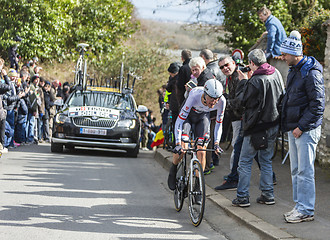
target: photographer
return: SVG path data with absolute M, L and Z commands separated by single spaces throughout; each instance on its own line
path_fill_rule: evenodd
M 243 138 L 238 170 L 239 176 L 239 181 L 237 187 L 237 198 L 232 201 L 233 206 L 246 207 L 250 206 L 249 197 L 249 189 L 251 173 L 251 167 L 254 156 L 258 155 L 260 166 L 260 185 L 261 195 L 257 199 L 257 203 L 269 205 L 275 204 L 274 196 L 272 162 L 271 158 L 273 154 L 275 140 L 278 132 L 280 116 L 279 117 L 278 103 L 283 93 L 283 81 L 281 75 L 277 69 L 267 63 L 266 57 L 264 53 L 261 49 L 255 49 L 248 54 L 249 66 L 253 72 L 251 77 L 239 70 L 237 72 L 240 81 L 238 87 L 242 86 L 242 91 L 239 100 L 241 106 L 244 107 L 244 111 L 242 120 Z

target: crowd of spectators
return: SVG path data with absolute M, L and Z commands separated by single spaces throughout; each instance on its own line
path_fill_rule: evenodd
M 8 152 L 8 149 L 15 148 L 21 145 L 37 144 L 43 142 L 51 142 L 53 119 L 56 112 L 56 106 L 58 102 L 67 98 L 70 90 L 70 86 L 68 82 L 62 85 L 58 79 L 51 82 L 42 76 L 42 68 L 38 64 L 38 58 L 35 57 L 20 68 L 16 65 L 16 61 L 12 59 L 10 65 L 16 68 L 7 68 L 4 59 L 0 58 L 0 80 L 0 95 L 1 99 L 0 104 L 0 154 Z

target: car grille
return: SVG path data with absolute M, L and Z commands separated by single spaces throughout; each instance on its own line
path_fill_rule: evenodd
M 74 125 L 78 126 L 87 127 L 91 127 L 108 128 L 113 128 L 115 125 L 117 120 L 100 118 L 96 120 L 92 120 L 91 118 L 85 117 L 74 117 L 73 120 Z

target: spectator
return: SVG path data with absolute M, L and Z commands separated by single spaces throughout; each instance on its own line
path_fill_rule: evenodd
M 35 128 L 37 128 L 37 124 L 38 114 L 38 100 L 40 105 L 40 100 L 38 92 L 39 84 L 39 75 L 35 75 L 31 78 L 30 83 L 30 92 L 29 97 L 30 105 L 27 120 L 26 134 L 27 140 L 27 144 L 37 143 L 38 137 L 38 131 L 35 131 Z
M 181 51 L 181 59 L 183 63 L 182 67 L 179 70 L 178 77 L 176 85 L 176 91 L 178 104 L 180 107 L 184 100 L 185 87 L 186 83 L 190 80 L 191 76 L 191 70 L 189 66 L 189 64 L 191 57 L 191 51 L 186 49 Z
M 28 110 L 28 105 L 30 102 L 28 101 L 28 97 L 26 94 L 26 96 L 19 99 L 17 106 L 17 115 L 15 125 L 15 133 L 14 137 L 16 142 L 20 144 L 26 142 L 26 132 L 25 132 L 27 120 Z M 27 86 L 23 87 L 22 82 L 18 80 L 16 88 L 16 92 L 21 93 L 19 92 L 24 92 L 28 93 L 29 92 L 29 88 Z
M 51 85 L 50 92 L 50 100 L 51 102 L 55 102 L 58 99 L 62 99 L 63 97 L 62 91 L 59 80 L 54 80 Z M 53 124 L 53 120 L 57 112 L 56 105 L 52 105 L 50 109 L 49 120 L 49 138 L 53 137 L 52 136 Z
M 8 152 L 8 149 L 4 147 L 5 143 L 5 135 L 6 119 L 7 111 L 4 109 L 3 104 L 3 94 L 11 90 L 9 86 L 10 85 L 5 84 L 4 81 L 2 83 L 2 76 L 7 76 L 7 74 L 5 70 L 3 69 L 4 63 L 4 61 L 1 57 L 0 59 L 0 72 L 1 76 L 0 91 L 0 153 L 2 154 Z
M 15 109 L 19 100 L 26 95 L 24 92 L 16 93 L 16 84 L 18 76 L 18 75 L 15 69 L 10 69 L 8 73 L 8 77 L 7 79 L 5 75 L 5 80 L 7 84 L 8 84 L 11 90 L 7 92 L 6 93 L 3 98 L 5 100 L 7 113 L 6 120 L 8 122 L 11 129 L 10 132 L 14 133 L 15 129 Z M 15 148 L 16 146 L 14 143 L 14 135 L 10 135 L 8 138 L 6 144 L 5 142 L 5 147 Z
M 265 52 L 267 59 L 273 58 L 281 55 L 280 49 L 281 43 L 285 40 L 286 36 L 286 32 L 285 32 L 284 28 L 279 19 L 272 15 L 270 10 L 265 6 L 264 6 L 257 12 L 260 20 L 265 23 L 266 29 L 267 31 L 262 34 L 267 34 L 267 47 Z
M 17 71 L 19 70 L 19 66 L 18 62 L 20 57 L 17 52 L 17 47 L 18 49 L 19 43 L 23 40 L 18 36 L 17 36 L 13 39 L 15 42 L 15 44 L 9 48 L 9 56 L 10 64 L 10 68 L 15 69 Z
M 35 75 L 35 71 L 34 70 L 37 65 L 36 64 L 33 60 L 30 60 L 29 63 L 29 68 L 30 78 L 31 78 Z
M 218 63 L 221 70 L 226 77 L 225 92 L 225 96 L 227 101 L 225 117 L 231 120 L 227 122 L 231 122 L 233 132 L 232 133 L 232 142 L 233 150 L 231 154 L 230 162 L 230 166 L 231 172 L 223 184 L 215 188 L 216 190 L 233 189 L 237 189 L 238 179 L 238 175 L 237 170 L 238 162 L 240 154 L 240 148 L 237 144 L 236 148 L 235 145 L 238 139 L 241 144 L 242 137 L 238 136 L 241 130 L 241 123 L 242 113 L 240 110 L 239 102 L 235 99 L 237 86 L 239 82 L 238 73 L 238 67 L 235 62 L 231 56 L 227 55 L 220 58 Z
M 43 120 L 45 117 L 45 107 L 44 88 L 45 82 L 44 78 L 40 77 L 40 78 L 37 91 L 40 101 L 38 101 L 38 117 L 36 122 L 38 129 L 38 135 L 37 133 L 38 138 L 38 142 L 42 143 L 44 139 L 44 120 Z
M 53 105 L 54 107 L 54 102 L 51 98 L 50 93 L 51 85 L 49 81 L 45 81 L 45 83 L 43 87 L 44 98 L 45 106 L 45 114 L 44 114 L 42 119 L 43 127 L 43 131 L 44 139 L 46 142 L 50 142 L 50 125 L 49 121 L 50 117 L 50 110 Z
M 35 65 L 34 69 L 33 70 L 34 75 L 40 75 L 40 71 L 42 70 L 42 67 Z
M 215 78 L 219 81 L 220 81 L 223 86 L 224 87 L 225 87 L 225 83 L 226 77 L 221 71 L 219 67 L 217 59 L 215 58 L 213 53 L 211 50 L 207 49 L 203 49 L 200 53 L 200 57 L 202 57 L 205 62 L 206 66 L 212 73 Z
M 214 77 L 211 71 L 207 68 L 206 69 L 206 65 L 202 57 L 195 57 L 190 60 L 189 65 L 190 68 L 193 76 L 197 79 L 197 86 L 204 86 L 205 82 L 210 79 L 213 79 Z
M 211 50 L 207 49 L 203 49 L 200 53 L 200 57 L 202 57 L 206 65 L 206 66 L 211 72 L 216 79 L 222 84 L 223 88 L 225 87 L 225 81 L 226 77 L 225 76 L 221 71 L 218 64 L 217 60 L 214 56 L 213 52 Z M 207 174 L 211 172 L 209 171 L 215 169 L 214 165 L 219 165 L 219 159 L 218 155 L 213 152 L 207 152 L 207 161 L 206 165 L 209 170 L 205 173 Z M 214 139 L 213 140 L 214 134 L 213 136 L 214 131 L 216 116 L 216 111 L 211 111 L 210 114 L 210 121 L 211 119 L 210 128 L 210 135 L 211 141 L 209 145 L 208 144 L 208 149 L 213 149 Z
M 169 76 L 170 74 L 169 79 L 166 88 L 167 92 L 171 93 L 168 98 L 169 108 L 171 112 L 172 120 L 172 129 L 174 129 L 176 119 L 177 119 L 179 112 L 179 107 L 177 99 L 176 88 L 176 84 L 178 77 L 179 70 L 181 66 L 181 64 L 177 62 L 172 62 L 168 68 Z
M 248 80 L 247 74 L 237 69 L 239 76 L 240 83 L 243 87 L 240 106 L 244 107 L 243 118 L 243 132 L 244 136 L 239 161 L 238 174 L 239 172 L 239 180 L 237 188 L 237 198 L 232 201 L 233 206 L 245 207 L 250 206 L 249 197 L 249 188 L 251 173 L 251 167 L 253 158 L 257 153 L 261 169 L 260 184 L 261 196 L 256 199 L 258 203 L 270 205 L 275 203 L 272 176 L 272 162 L 271 158 L 273 154 L 275 142 L 279 127 L 279 113 L 277 106 L 283 91 L 282 78 L 279 72 L 272 66 L 268 64 L 264 52 L 260 49 L 255 49 L 248 54 L 249 66 L 253 73 L 252 77 Z
M 28 72 L 24 70 L 21 70 L 20 72 L 20 76 L 22 87 L 22 88 L 26 89 L 24 88 L 28 87 L 29 84 L 28 84 L 30 76 Z
M 59 80 L 54 80 L 52 83 L 52 88 L 55 92 L 55 97 L 60 98 L 64 97 L 62 95 L 62 93 L 61 84 Z
M 288 75 L 286 92 L 282 102 L 282 131 L 288 131 L 289 147 L 290 162 L 292 181 L 294 207 L 291 211 L 284 214 L 285 220 L 290 223 L 295 223 L 314 220 L 315 198 L 315 177 L 314 164 L 316 153 L 316 148 L 321 136 L 321 127 L 325 105 L 325 92 L 322 65 L 313 57 L 303 56 L 303 50 L 300 33 L 296 31 L 292 31 L 289 37 L 282 43 L 281 47 L 282 57 L 290 67 L 290 71 Z

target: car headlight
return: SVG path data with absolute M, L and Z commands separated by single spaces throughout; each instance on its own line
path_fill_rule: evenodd
M 127 119 L 129 120 L 122 120 L 118 121 L 118 122 L 117 126 L 120 127 L 129 128 L 133 129 L 135 127 L 136 121 L 131 119 Z
M 62 124 L 66 122 L 69 122 L 70 120 L 68 116 L 63 114 L 58 114 L 56 117 L 56 122 Z

